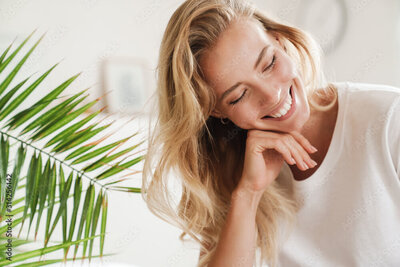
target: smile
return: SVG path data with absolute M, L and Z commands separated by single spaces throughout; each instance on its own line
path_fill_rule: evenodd
M 285 120 L 291 116 L 294 112 L 296 108 L 296 100 L 295 95 L 293 91 L 293 86 L 290 86 L 289 96 L 284 103 L 280 108 L 278 112 L 276 112 L 272 115 L 264 116 L 262 119 L 266 120 L 279 121 Z

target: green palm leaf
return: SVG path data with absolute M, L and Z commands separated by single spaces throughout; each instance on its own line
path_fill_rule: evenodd
M 18 254 L 13 256 L 12 260 L 13 262 L 17 262 L 46 254 L 59 250 L 72 245 L 79 245 L 79 243 L 84 242 L 85 242 L 101 235 L 95 235 L 97 236 L 93 236 L 86 238 L 74 241 L 62 243 L 62 244 L 52 246 L 31 251 L 26 252 Z M 10 263 L 9 262 L 6 258 L 5 260 L 0 260 L 0 266 L 7 266 L 5 265 Z
M 58 64 L 55 64 L 54 66 L 49 69 L 46 73 L 41 76 L 32 84 L 26 89 L 8 105 L 0 114 L 0 120 L 2 120 L 19 106 L 37 87 L 49 74 Z
M 138 132 L 92 150 L 112 134 L 104 133 L 114 122 L 103 125 L 100 121 L 93 124 L 92 120 L 103 112 L 104 107 L 94 112 L 89 111 L 101 98 L 85 103 L 88 88 L 69 95 L 61 95 L 80 74 L 70 77 L 27 108 L 21 109 L 22 104 L 34 94 L 39 86 L 52 73 L 59 63 L 55 64 L 29 84 L 25 86 L 32 75 L 22 80 L 11 88 L 11 84 L 29 57 L 45 36 L 44 33 L 9 71 L 11 63 L 33 35 L 36 29 L 12 51 L 13 42 L 0 54 L 0 73 L 5 74 L 0 82 L 0 124 L 5 124 L 0 130 L 0 251 L 5 249 L 8 228 L 5 217 L 14 216 L 12 228 L 19 228 L 17 237 L 12 239 L 15 247 L 43 238 L 43 248 L 31 251 L 14 251 L 12 263 L 26 261 L 21 266 L 38 266 L 70 260 L 97 257 L 94 252 L 94 238 L 100 236 L 99 256 L 104 256 L 104 247 L 108 208 L 108 191 L 119 191 L 140 193 L 140 189 L 114 185 L 127 180 L 121 177 L 112 181 L 104 182 L 105 178 L 111 178 L 141 161 L 144 156 L 139 156 L 129 161 L 123 159 L 115 163 L 111 163 L 139 147 L 144 141 L 131 144 L 126 148 L 118 150 L 123 144 L 127 144 Z M 40 261 L 33 259 L 58 250 L 63 250 L 63 257 L 59 259 Z M 56 227 L 62 227 L 62 242 L 50 247 L 49 243 L 53 238 Z M 75 246 L 72 258 L 67 257 L 70 246 Z M 30 230 L 34 222 L 34 239 L 29 239 Z M 0 258 L 0 266 L 10 263 L 7 259 Z M 82 257 L 78 257 L 78 244 L 82 244 Z M 77 168 L 78 164 L 90 162 L 85 168 Z M 44 231 L 43 237 L 38 234 L 42 223 Z M 90 139 L 101 134 L 103 135 L 94 142 Z M 19 238 L 25 228 L 26 239 Z M 72 210 L 71 219 L 68 215 L 68 205 Z M 88 175 L 96 170 L 100 172 L 96 175 Z M 24 228 L 25 222 L 29 218 L 29 225 Z M 61 153 L 71 151 L 66 157 Z M 55 100 L 61 101 L 51 107 Z M 69 200 L 73 201 L 73 205 L 69 205 Z M 11 180 L 9 173 L 12 169 Z M 22 129 L 16 134 L 18 128 Z M 72 163 L 66 162 L 73 159 Z M 64 174 L 68 176 L 66 180 Z
M 0 199 L 0 207 L 2 207 L 4 203 L 5 199 L 6 188 L 6 184 L 7 170 L 9 158 L 9 140 L 4 138 L 4 137 L 3 133 L 1 136 L 0 143 L 0 149 L 1 147 L 0 156 L 0 177 L 1 181 L 0 184 L 1 190 Z
M 39 132 L 35 135 L 34 139 L 40 139 L 54 132 L 63 126 L 70 122 L 76 118 L 95 104 L 99 100 L 96 100 L 89 103 L 75 111 L 68 114 L 59 121 L 55 123 L 48 128 L 46 128 Z
M 0 70 L 4 69 L 5 68 L 1 67 L 3 63 L 3 61 L 8 52 L 12 46 L 13 43 L 12 42 L 2 54 L 0 57 Z M 1 70 L 0 72 L 1 74 Z
M 27 78 L 18 84 L 3 97 L 1 98 L 0 103 L 0 112 L 3 109 L 12 97 L 26 82 L 30 77 Z
M 133 150 L 142 143 L 145 141 L 143 141 L 138 144 L 134 146 L 123 150 L 110 156 L 105 156 L 100 159 L 97 161 L 89 165 L 83 169 L 85 172 L 89 172 L 97 169 L 114 160 L 120 157 Z
M 89 153 L 88 153 L 73 161 L 71 164 L 78 164 L 84 162 L 97 156 L 103 153 L 108 151 L 117 146 L 124 143 L 132 137 L 136 135 L 138 133 L 133 134 L 133 135 L 121 140 L 115 142 L 111 144 L 107 145 Z
M 68 240 L 69 243 L 71 241 L 74 233 L 76 223 L 78 212 L 81 197 L 82 189 L 82 181 L 81 177 L 78 177 L 75 182 L 74 193 L 74 202 L 72 214 L 71 219 L 69 233 L 67 241 Z M 68 251 L 70 247 L 67 247 L 65 253 L 64 258 L 68 257 L 67 256 Z
M 42 157 L 41 153 L 39 153 L 37 163 L 35 170 L 34 176 L 32 177 L 33 181 L 31 181 L 32 187 L 31 192 L 32 192 L 31 196 L 30 209 L 30 218 L 27 237 L 29 234 L 30 228 L 33 221 L 34 216 L 36 213 L 37 209 L 36 209 L 39 197 L 39 189 L 41 176 L 42 164 Z
M 33 156 L 32 156 L 28 170 L 26 186 L 25 194 L 26 194 L 25 200 L 28 204 L 24 206 L 24 210 L 22 220 L 22 224 L 18 236 L 18 238 L 20 234 L 25 221 L 29 206 L 29 203 L 32 203 L 32 199 L 31 201 L 33 189 L 35 176 L 37 165 L 36 151 L 35 151 Z
M 139 156 L 132 160 L 122 164 L 120 164 L 120 162 L 112 166 L 114 167 L 110 168 L 99 175 L 95 177 L 97 178 L 95 179 L 99 179 L 99 180 L 107 178 L 129 168 L 130 167 L 142 161 L 143 157 L 144 156 Z
M 80 74 L 80 73 L 76 75 L 75 75 L 64 82 L 59 86 L 53 90 L 51 92 L 36 103 L 30 108 L 23 111 L 14 116 L 10 123 L 10 129 L 14 129 L 21 125 L 21 124 L 25 122 L 42 110 L 47 106 L 54 100 L 57 99 L 58 95 L 66 89 Z
M 51 133 L 52 131 L 56 130 L 62 126 L 61 124 L 60 126 L 60 120 L 61 120 L 65 121 L 65 117 L 67 116 L 69 111 L 71 110 L 85 99 L 88 95 L 85 96 L 77 100 L 70 105 L 69 105 L 64 109 L 56 116 L 51 120 L 49 121 L 44 123 L 30 140 L 35 141 L 37 141 Z
M 56 114 L 60 114 L 60 111 L 65 110 L 66 106 L 71 107 L 68 105 L 87 90 L 88 89 L 86 89 L 78 93 L 51 109 L 32 122 L 26 127 L 24 129 L 20 134 L 24 134 L 36 128 L 47 124 L 47 123 L 52 120 L 50 119 L 56 117 Z M 10 122 L 6 125 L 10 127 L 12 127 L 12 120 L 10 120 Z M 14 118 L 15 118 L 19 117 L 18 116 L 17 114 Z M 68 110 L 70 110 L 69 107 Z M 72 106 L 71 109 L 73 108 Z
M 9 186 L 10 189 L 11 187 L 11 196 L 10 201 L 12 201 L 15 194 L 19 178 L 20 170 L 21 172 L 22 165 L 25 159 L 26 153 L 26 148 L 23 147 L 22 143 L 21 143 L 16 155 L 16 158 L 14 167 L 13 171 L 11 175 L 11 182 Z M 9 207 L 7 209 L 7 202 L 3 202 L 0 215 L 0 221 L 2 220 L 1 219 L 5 213 L 6 209 L 9 214 L 11 211 Z M 12 205 L 13 206 L 14 206 L 20 202 L 14 201 L 13 200 Z M 21 201 L 25 198 L 20 198 Z M 5 188 L 5 186 L 0 188 Z
M 53 210 L 55 204 L 56 186 L 56 167 L 54 162 L 52 169 L 51 168 L 51 173 L 49 185 L 49 189 L 50 191 L 48 197 L 47 217 L 46 221 L 45 234 L 45 240 L 49 240 L 50 227 Z
M 101 228 L 100 247 L 100 255 L 103 255 L 104 247 L 105 234 L 107 218 L 108 206 L 108 199 L 106 194 L 104 194 L 104 197 L 102 203 L 102 215 Z
M 110 134 L 109 134 L 105 136 L 100 138 L 101 139 L 92 142 L 88 144 L 86 144 L 80 147 L 68 155 L 65 159 L 66 160 L 68 160 L 76 157 L 79 156 L 93 148 L 97 145 L 102 142 L 110 136 L 112 135 Z
M 52 152 L 55 152 L 60 153 L 75 147 L 80 144 L 88 140 L 99 133 L 111 126 L 111 122 L 110 124 L 94 129 L 93 128 L 98 124 L 92 125 L 80 131 L 76 132 L 69 137 L 68 137 L 62 142 L 52 149 Z
M 87 207 L 87 213 L 85 221 L 85 224 L 84 235 L 86 239 L 89 235 L 92 222 L 92 219 L 94 211 L 95 190 L 94 186 L 92 186 L 92 188 L 90 192 L 90 198 L 89 203 Z M 85 242 L 83 242 L 83 257 L 85 258 L 87 246 L 87 241 Z
M 47 238 L 45 240 L 45 246 L 46 246 L 50 238 L 50 237 L 54 230 L 56 226 L 58 221 L 66 208 L 66 203 L 68 198 L 69 192 L 72 182 L 73 175 L 71 171 L 71 173 L 66 183 L 65 184 L 64 173 L 63 171 L 60 167 L 60 181 L 59 185 L 60 191 L 60 206 L 53 223 L 53 225 L 49 233 Z
M 50 159 L 49 157 L 46 163 L 44 171 L 40 178 L 39 183 L 38 193 L 39 197 L 39 207 L 37 221 L 35 233 L 35 240 L 36 240 L 38 228 L 39 228 L 40 220 L 44 209 L 46 198 L 48 194 L 49 188 L 48 186 L 51 174 L 51 169 L 50 165 L 51 165 Z
M 93 201 L 93 198 L 94 194 L 92 194 L 93 188 L 93 184 L 90 184 L 90 185 L 87 191 L 86 190 L 86 194 L 84 202 L 83 207 L 85 207 L 82 212 L 78 230 L 77 235 L 77 239 L 80 239 L 82 235 L 84 225 L 86 221 L 86 219 L 90 205 Z M 77 244 L 75 247 L 73 259 L 74 257 L 75 259 L 78 248 Z
M 16 55 L 26 43 L 32 36 L 36 30 L 34 30 L 18 47 L 6 60 L 2 60 L 2 64 L 0 66 L 0 73 L 2 73 L 2 72 Z M 23 62 L 13 70 L 13 72 L 10 73 L 14 76 L 8 76 L 0 86 L 0 96 L 4 90 L 5 90 L 17 73 L 18 71 L 22 66 Z M 7 50 L 3 53 L 2 58 L 3 59 L 5 55 L 11 47 L 12 43 Z M 39 42 L 41 40 L 40 38 Z M 17 68 L 17 71 L 15 71 L 16 70 Z
M 69 127 L 63 131 L 58 134 L 49 141 L 44 147 L 45 148 L 59 141 L 64 139 L 72 134 L 77 130 L 80 128 L 95 117 L 103 110 L 101 108 L 100 110 L 92 114 L 91 114 L 81 121 L 80 121 Z
M 101 205 L 103 201 L 103 194 L 101 190 L 100 191 L 98 195 L 94 209 L 92 220 L 91 231 L 90 236 L 91 236 L 95 235 L 98 222 L 101 208 Z M 90 240 L 89 251 L 89 260 L 92 256 L 93 246 L 93 240 L 94 239 Z M 90 234 L 86 235 L 89 236 L 89 235 Z

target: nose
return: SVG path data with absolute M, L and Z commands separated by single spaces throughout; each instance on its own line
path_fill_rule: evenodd
M 283 91 L 281 86 L 269 86 L 263 85 L 256 88 L 254 89 L 257 91 L 258 95 L 259 106 L 262 107 L 268 106 L 271 107 L 276 105 L 281 101 L 281 97 L 283 97 Z

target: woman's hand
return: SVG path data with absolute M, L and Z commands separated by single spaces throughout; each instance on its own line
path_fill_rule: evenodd
M 317 163 L 311 159 L 308 153 L 313 153 L 317 151 L 303 135 L 296 131 L 288 133 L 282 133 L 259 130 L 249 130 L 247 134 L 243 172 L 238 187 L 244 188 L 252 192 L 259 193 L 263 192 L 270 183 L 278 176 L 284 161 L 291 165 L 296 164 L 299 169 L 303 170 L 314 167 Z

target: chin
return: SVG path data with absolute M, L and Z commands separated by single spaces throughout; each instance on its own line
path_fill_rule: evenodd
M 309 113 L 305 112 L 303 116 L 296 116 L 292 118 L 289 120 L 276 123 L 275 122 L 273 126 L 269 123 L 262 122 L 254 127 L 255 128 L 261 130 L 265 130 L 282 132 L 286 132 L 288 133 L 292 131 L 296 131 L 301 132 L 301 130 L 308 119 L 309 117 Z

